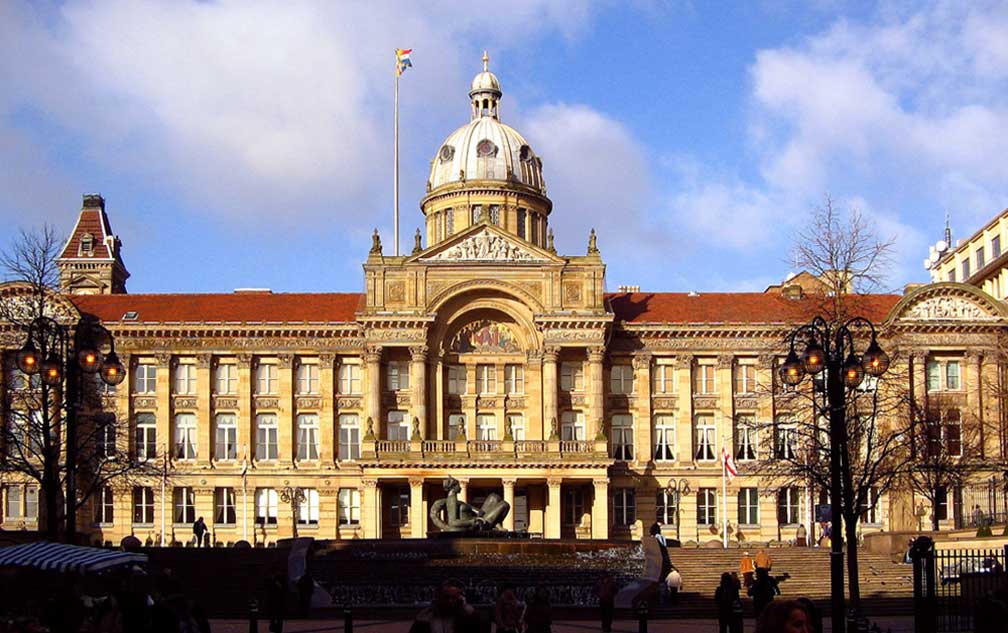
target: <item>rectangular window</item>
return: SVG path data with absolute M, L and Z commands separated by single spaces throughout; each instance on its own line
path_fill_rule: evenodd
M 5 487 L 6 495 L 6 499 L 5 516 L 6 520 L 18 520 L 24 518 L 23 501 L 23 490 L 22 486 L 16 485 L 10 485 Z
M 449 208 L 444 210 L 445 220 L 445 235 L 446 237 L 450 236 L 454 234 L 454 212 L 452 208 Z
M 950 269 L 947 274 L 947 281 L 951 282 L 955 282 L 956 280 L 956 273 L 955 269 Z
M 652 380 L 652 389 L 654 394 L 670 394 L 674 393 L 674 366 L 670 364 L 657 364 L 653 367 Z
M 174 393 L 180 395 L 192 395 L 196 393 L 197 379 L 197 367 L 193 364 L 181 363 L 176 366 L 175 370 Z
M 407 486 L 393 486 L 382 493 L 386 493 L 390 496 L 389 515 L 389 522 L 391 526 L 396 527 L 409 526 L 410 504 L 410 488 Z
M 507 364 L 505 367 L 505 393 L 509 395 L 519 395 L 524 393 L 524 366 L 516 364 Z
M 738 515 L 737 520 L 739 524 L 746 525 L 759 525 L 759 511 L 758 488 L 748 487 L 746 488 L 740 488 L 738 494 Z
M 173 492 L 174 520 L 175 524 L 193 524 L 196 520 L 195 496 L 194 490 L 190 487 L 174 487 Z
M 861 509 L 860 517 L 862 522 L 866 524 L 879 524 L 878 509 L 879 502 L 877 489 L 873 487 L 869 487 L 866 491 L 866 499 Z
M 716 366 L 712 365 L 701 364 L 696 366 L 696 370 L 694 376 L 694 393 L 699 394 L 711 394 L 715 393 L 716 386 L 715 382 Z
M 961 263 L 962 276 L 963 282 L 967 282 L 971 274 L 970 259 L 964 259 Z
M 620 364 L 611 366 L 610 379 L 610 393 L 620 395 L 628 395 L 633 393 L 634 381 L 633 367 L 628 364 Z
M 222 395 L 233 395 L 237 394 L 238 386 L 238 369 L 236 365 L 228 363 L 222 363 L 217 366 L 215 372 L 215 393 Z
M 339 460 L 356 460 L 360 459 L 360 427 L 359 416 L 356 414 L 341 414 L 339 417 Z
M 563 362 L 561 365 L 561 390 L 566 392 L 577 391 L 582 391 L 584 387 L 583 363 L 579 362 Z
M 628 527 L 634 524 L 636 520 L 635 493 L 635 489 L 631 488 L 616 488 L 613 493 L 613 525 L 619 527 Z
M 790 422 L 786 423 L 778 422 L 775 429 L 776 433 L 776 440 L 775 444 L 776 450 L 776 455 L 778 459 L 793 460 L 797 458 L 796 425 Z
M 566 411 L 561 414 L 561 440 L 567 441 L 578 440 L 585 440 L 586 431 L 583 411 Z
M 409 363 L 405 361 L 391 361 L 386 364 L 387 376 L 387 390 L 392 391 L 405 390 L 409 388 Z
M 926 367 L 927 387 L 928 391 L 937 391 L 941 389 L 940 382 L 940 367 L 938 362 L 933 360 L 927 360 Z
M 137 457 L 141 460 L 147 460 L 157 457 L 157 443 L 156 422 L 155 415 L 151 413 L 137 413 L 135 418 L 136 422 L 136 427 L 135 444 L 137 453 Z
M 677 493 L 666 489 L 659 489 L 656 494 L 656 522 L 663 524 L 676 524 L 678 520 Z
M 153 489 L 149 487 L 133 487 L 133 524 L 154 524 L 154 498 Z
M 935 499 L 934 501 L 936 518 L 940 521 L 948 519 L 948 491 L 946 487 L 942 486 L 935 489 Z
M 258 365 L 256 369 L 256 395 L 274 395 L 278 393 L 279 387 L 279 374 L 277 365 L 264 363 Z
M 489 215 L 489 219 L 491 223 L 495 225 L 500 226 L 500 205 L 488 205 Z
M 630 461 L 634 459 L 633 440 L 633 419 L 631 415 L 625 414 L 617 414 L 612 416 L 611 424 L 612 426 L 612 455 L 615 460 L 622 461 Z
M 947 455 L 958 457 L 962 457 L 962 436 L 961 415 L 959 409 L 949 409 L 944 413 L 941 430 L 941 438 L 943 447 Z
M 467 389 L 466 367 L 463 365 L 448 365 L 448 393 L 454 395 L 461 395 L 466 393 Z
M 319 419 L 318 414 L 312 413 L 306 413 L 297 415 L 297 460 L 319 460 Z
M 114 498 L 112 488 L 107 486 L 101 488 L 95 496 L 94 506 L 95 512 L 94 522 L 97 524 L 104 524 L 106 525 L 114 523 Z
M 735 441 L 736 450 L 735 453 L 735 459 L 739 461 L 753 460 L 757 459 L 757 428 L 755 417 L 751 415 L 740 415 L 736 418 Z
M 497 439 L 497 422 L 494 414 L 481 413 L 476 415 L 477 431 L 477 440 L 490 441 Z
M 340 364 L 338 371 L 339 393 L 344 395 L 361 394 L 361 367 L 357 364 Z
M 749 394 L 756 393 L 756 366 L 749 364 L 740 364 L 735 367 L 735 393 L 740 394 Z
M 697 525 L 714 525 L 716 522 L 716 491 L 712 488 L 700 488 L 697 493 Z
M 318 365 L 313 363 L 303 363 L 298 366 L 297 370 L 296 383 L 297 393 L 303 395 L 319 394 L 320 378 L 320 369 Z
M 464 414 L 456 413 L 448 415 L 448 439 L 453 441 L 465 436 L 466 419 Z
M 139 363 L 136 368 L 134 385 L 135 393 L 140 393 L 151 394 L 156 392 L 156 385 L 157 365 L 146 363 Z
M 116 453 L 116 428 L 114 415 L 110 414 L 103 414 L 95 417 L 96 431 L 95 439 L 96 443 L 95 450 L 96 456 L 103 459 L 112 458 Z
M 393 441 L 405 441 L 409 440 L 409 427 L 407 414 L 403 411 L 389 411 L 387 414 L 387 432 L 386 439 Z
M 360 516 L 361 508 L 360 491 L 355 488 L 340 488 L 338 494 L 338 507 L 339 525 L 344 526 L 354 526 L 360 524 Z
M 275 489 L 265 488 L 260 488 L 255 490 L 255 503 L 256 523 L 260 525 L 276 525 L 278 514 L 278 494 Z
M 235 460 L 237 456 L 237 420 L 235 414 L 229 413 L 218 413 L 215 418 L 216 439 L 215 444 L 215 458 L 218 460 Z
M 298 504 L 297 521 L 299 525 L 318 525 L 319 521 L 320 509 L 319 494 L 317 489 L 310 488 L 302 489 L 305 497 L 303 501 Z
M 278 434 L 279 430 L 278 425 L 277 415 L 272 413 L 256 414 L 256 459 L 261 461 L 278 459 Z
M 523 416 L 520 414 L 508 414 L 507 419 L 513 441 L 524 441 L 526 438 L 526 434 Z
M 960 365 L 959 361 L 948 361 L 945 366 L 946 382 L 946 389 L 951 390 L 958 390 L 961 388 L 960 375 Z
M 477 390 L 479 394 L 488 395 L 496 394 L 497 387 L 496 386 L 496 366 L 487 364 L 481 364 L 476 366 L 476 372 Z
M 236 524 L 236 515 L 235 492 L 234 488 L 226 487 L 217 487 L 214 491 L 214 522 L 218 525 L 232 525 Z
M 197 424 L 195 414 L 189 413 L 180 413 L 175 416 L 175 458 L 181 460 L 194 460 L 197 456 Z
M 992 258 L 998 258 L 1001 254 L 1001 241 L 999 235 L 994 235 L 991 240 L 991 244 Z
M 697 416 L 696 421 L 696 439 L 694 459 L 698 461 L 711 461 L 715 459 L 716 439 L 716 429 L 713 416 Z
M 654 415 L 655 428 L 655 446 L 654 457 L 655 461 L 670 461 L 675 460 L 675 421 L 673 415 Z
M 517 211 L 517 236 L 523 239 L 526 239 L 526 215 L 527 213 L 525 209 L 519 208 Z
M 582 522 L 585 512 L 585 500 L 584 489 L 580 487 L 570 487 L 565 489 L 563 511 L 563 524 L 566 526 L 580 526 Z
M 473 205 L 471 208 L 471 225 L 475 225 L 479 222 L 482 211 L 482 205 Z
M 778 493 L 778 523 L 781 525 L 793 525 L 800 522 L 801 499 L 801 492 L 800 488 L 794 487 L 788 487 L 781 489 Z
M 976 267 L 978 271 L 984 267 L 985 263 L 985 254 L 984 247 L 980 246 L 975 250 Z

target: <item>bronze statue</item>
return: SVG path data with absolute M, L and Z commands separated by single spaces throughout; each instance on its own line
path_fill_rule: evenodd
M 429 514 L 431 520 L 440 530 L 448 532 L 487 531 L 497 530 L 510 509 L 510 504 L 495 493 L 490 494 L 479 509 L 457 498 L 462 488 L 457 480 L 449 476 L 444 483 L 444 488 L 447 493 L 447 498 L 435 501 L 431 506 Z

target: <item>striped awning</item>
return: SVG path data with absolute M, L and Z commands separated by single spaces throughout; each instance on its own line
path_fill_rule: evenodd
M 70 571 L 82 573 L 97 572 L 123 565 L 148 562 L 147 555 L 113 550 L 46 542 L 34 542 L 0 549 L 0 566 L 18 566 L 65 572 Z

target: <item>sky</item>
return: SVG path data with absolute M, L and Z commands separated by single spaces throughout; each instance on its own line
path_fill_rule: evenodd
M 828 195 L 841 210 L 859 209 L 884 239 L 895 238 L 895 263 L 886 282 L 893 291 L 928 278 L 921 261 L 942 233 L 947 212 L 955 235 L 965 239 L 1008 205 L 1008 104 L 1008 2 L 676 1 L 511 0 L 500 2 L 105 1 L 31 2 L 8 0 L 0 3 L 0 248 L 10 248 L 18 227 L 52 225 L 69 234 L 86 193 L 102 193 L 113 230 L 121 238 L 130 292 L 227 292 L 240 287 L 271 288 L 274 292 L 361 291 L 371 230 L 378 228 L 389 254 L 392 242 L 392 133 L 394 48 L 413 48 L 413 65 L 400 80 L 401 243 L 406 251 L 423 219 L 419 208 L 431 161 L 445 137 L 469 120 L 468 87 L 485 49 L 502 85 L 501 119 L 522 133 L 543 161 L 558 252 L 584 255 L 589 229 L 596 228 L 611 292 L 626 283 L 648 291 L 760 291 L 788 275 L 795 233 Z

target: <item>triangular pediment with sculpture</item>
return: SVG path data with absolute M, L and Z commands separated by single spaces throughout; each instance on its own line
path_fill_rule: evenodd
M 961 283 L 943 282 L 923 286 L 909 293 L 894 306 L 887 320 L 891 322 L 927 322 L 932 324 L 939 323 L 992 323 L 1008 321 L 1008 310 L 1002 303 L 977 287 Z
M 428 264 L 537 264 L 562 263 L 566 261 L 555 254 L 509 234 L 502 229 L 488 222 L 480 222 L 437 245 L 413 256 L 407 261 Z

